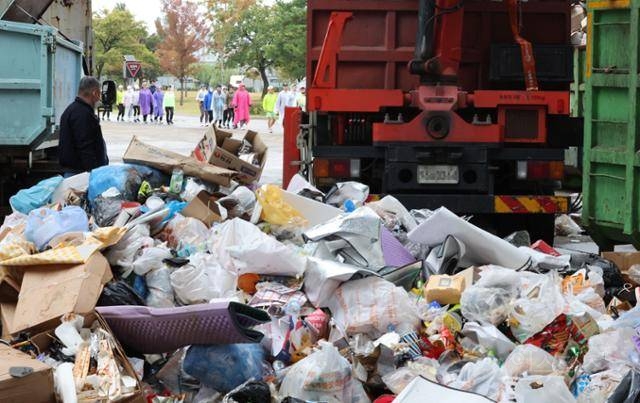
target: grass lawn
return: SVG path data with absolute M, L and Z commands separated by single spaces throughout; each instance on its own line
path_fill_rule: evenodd
M 197 91 L 187 91 L 185 92 L 183 105 L 180 105 L 180 92 L 178 89 L 176 92 L 176 113 L 182 115 L 199 117 L 200 115 L 199 106 L 195 99 Z M 261 105 L 261 93 L 251 93 L 252 105 Z M 260 118 L 263 114 L 252 114 L 251 118 Z

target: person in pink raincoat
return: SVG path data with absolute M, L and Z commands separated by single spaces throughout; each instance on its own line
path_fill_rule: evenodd
M 232 105 L 234 108 L 234 128 L 243 128 L 247 126 L 249 122 L 250 118 L 250 111 L 251 101 L 250 94 L 246 90 L 244 84 L 239 84 L 239 88 L 234 95 Z

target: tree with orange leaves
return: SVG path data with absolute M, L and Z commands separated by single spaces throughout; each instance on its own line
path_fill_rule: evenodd
M 181 84 L 179 105 L 183 105 L 185 80 L 193 71 L 198 59 L 196 55 L 205 48 L 207 39 L 210 29 L 196 3 L 186 0 L 162 0 L 163 19 L 156 19 L 156 28 L 161 41 L 158 45 L 156 53 L 160 60 L 161 67 L 178 78 Z

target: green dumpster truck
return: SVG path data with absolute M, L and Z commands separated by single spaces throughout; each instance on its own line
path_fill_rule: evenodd
M 90 72 L 90 60 L 83 57 L 87 49 L 81 40 L 90 37 L 91 19 L 91 1 L 75 1 L 71 4 L 61 1 L 23 1 L 0 0 L 0 63 L 0 213 L 8 212 L 8 198 L 19 189 L 30 185 L 43 178 L 60 172 L 57 161 L 58 129 L 61 115 L 66 107 L 75 97 L 80 78 Z M 46 18 L 57 21 L 60 29 L 48 24 Z M 75 12 L 88 17 L 72 20 Z M 73 21 L 65 21 L 51 16 L 62 16 Z M 81 38 L 72 38 L 68 35 L 75 35 Z
M 611 250 L 615 244 L 631 244 L 640 249 L 640 130 L 639 68 L 640 26 L 639 16 L 640 0 L 594 0 L 587 2 L 588 18 L 588 30 L 585 71 L 586 81 L 584 99 L 583 207 L 582 219 L 590 234 L 601 250 Z

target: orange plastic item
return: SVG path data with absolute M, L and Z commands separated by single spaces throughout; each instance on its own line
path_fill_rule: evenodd
M 260 281 L 260 277 L 258 274 L 248 273 L 239 276 L 238 281 L 238 288 L 250 294 L 256 293 L 256 284 Z

